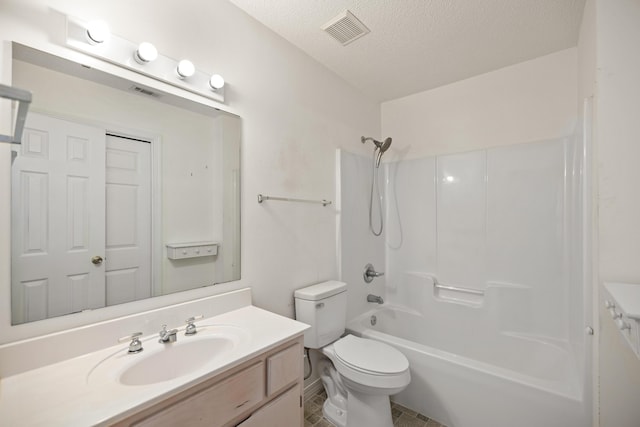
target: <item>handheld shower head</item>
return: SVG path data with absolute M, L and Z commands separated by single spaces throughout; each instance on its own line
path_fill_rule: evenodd
M 392 142 L 392 138 L 388 137 L 383 141 L 378 141 L 371 137 L 367 137 L 361 136 L 361 143 L 365 143 L 369 141 L 373 142 L 375 146 L 374 151 L 374 156 L 378 155 L 377 156 L 376 161 L 376 167 L 380 167 L 379 166 L 381 159 L 383 153 L 388 150 Z
M 379 149 L 376 162 L 376 167 L 379 167 L 383 153 L 388 150 L 390 146 L 392 141 L 392 137 L 387 137 L 384 141 L 378 148 Z
M 382 142 L 374 139 L 375 138 L 370 137 L 366 137 L 362 136 L 361 139 L 361 143 L 365 144 L 368 140 L 369 141 L 373 142 L 377 149 L 379 149 L 383 151 L 383 152 L 387 150 L 391 144 L 392 140 L 391 136 L 387 138 L 383 141 Z
M 381 144 L 381 145 L 377 147 L 380 149 L 381 153 L 384 153 L 390 146 L 392 142 L 392 138 L 391 137 L 387 137 Z

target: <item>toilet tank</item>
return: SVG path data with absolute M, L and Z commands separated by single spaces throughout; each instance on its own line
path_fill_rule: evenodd
M 338 339 L 344 332 L 346 325 L 347 301 L 346 284 L 338 281 L 329 281 L 296 290 L 294 294 L 296 319 L 311 326 L 304 334 L 304 346 L 309 348 L 318 349 Z

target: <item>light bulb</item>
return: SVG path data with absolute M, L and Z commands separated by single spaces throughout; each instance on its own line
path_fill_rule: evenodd
M 209 84 L 212 89 L 215 90 L 221 89 L 224 86 L 225 82 L 223 78 L 223 77 L 218 74 L 213 74 L 209 80 Z
M 138 47 L 135 53 L 134 58 L 137 62 L 141 64 L 145 64 L 154 61 L 158 56 L 158 52 L 154 45 L 148 42 L 142 42 Z
M 176 70 L 177 73 L 179 77 L 183 79 L 191 76 L 195 73 L 195 69 L 194 65 L 191 61 L 187 60 L 181 60 L 178 64 Z
M 94 44 L 100 44 L 105 42 L 109 39 L 110 35 L 110 31 L 108 25 L 103 21 L 96 20 L 88 23 L 86 27 L 86 32 L 89 43 Z

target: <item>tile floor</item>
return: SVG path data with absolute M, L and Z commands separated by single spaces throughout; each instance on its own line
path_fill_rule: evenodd
M 398 404 L 392 402 L 392 415 L 394 427 L 446 427 L 438 422 Z M 304 427 L 333 427 L 333 424 L 324 418 L 322 414 L 322 406 L 326 398 L 326 394 L 323 388 L 321 390 L 305 399 L 304 414 L 305 420 Z

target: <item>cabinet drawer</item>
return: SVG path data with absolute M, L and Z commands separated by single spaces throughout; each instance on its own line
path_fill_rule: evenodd
M 302 375 L 302 349 L 300 344 L 296 344 L 267 358 L 267 395 L 269 396 L 281 390 L 288 385 L 298 380 Z
M 289 427 L 300 426 L 302 422 L 301 397 L 299 392 L 300 388 L 296 385 L 289 390 L 284 394 L 254 413 L 246 420 L 236 427 L 281 427 L 285 426 Z
M 222 425 L 258 403 L 264 398 L 264 362 L 259 362 L 206 389 L 195 394 L 135 424 L 137 426 L 187 426 L 191 427 L 200 426 L 216 427 Z

